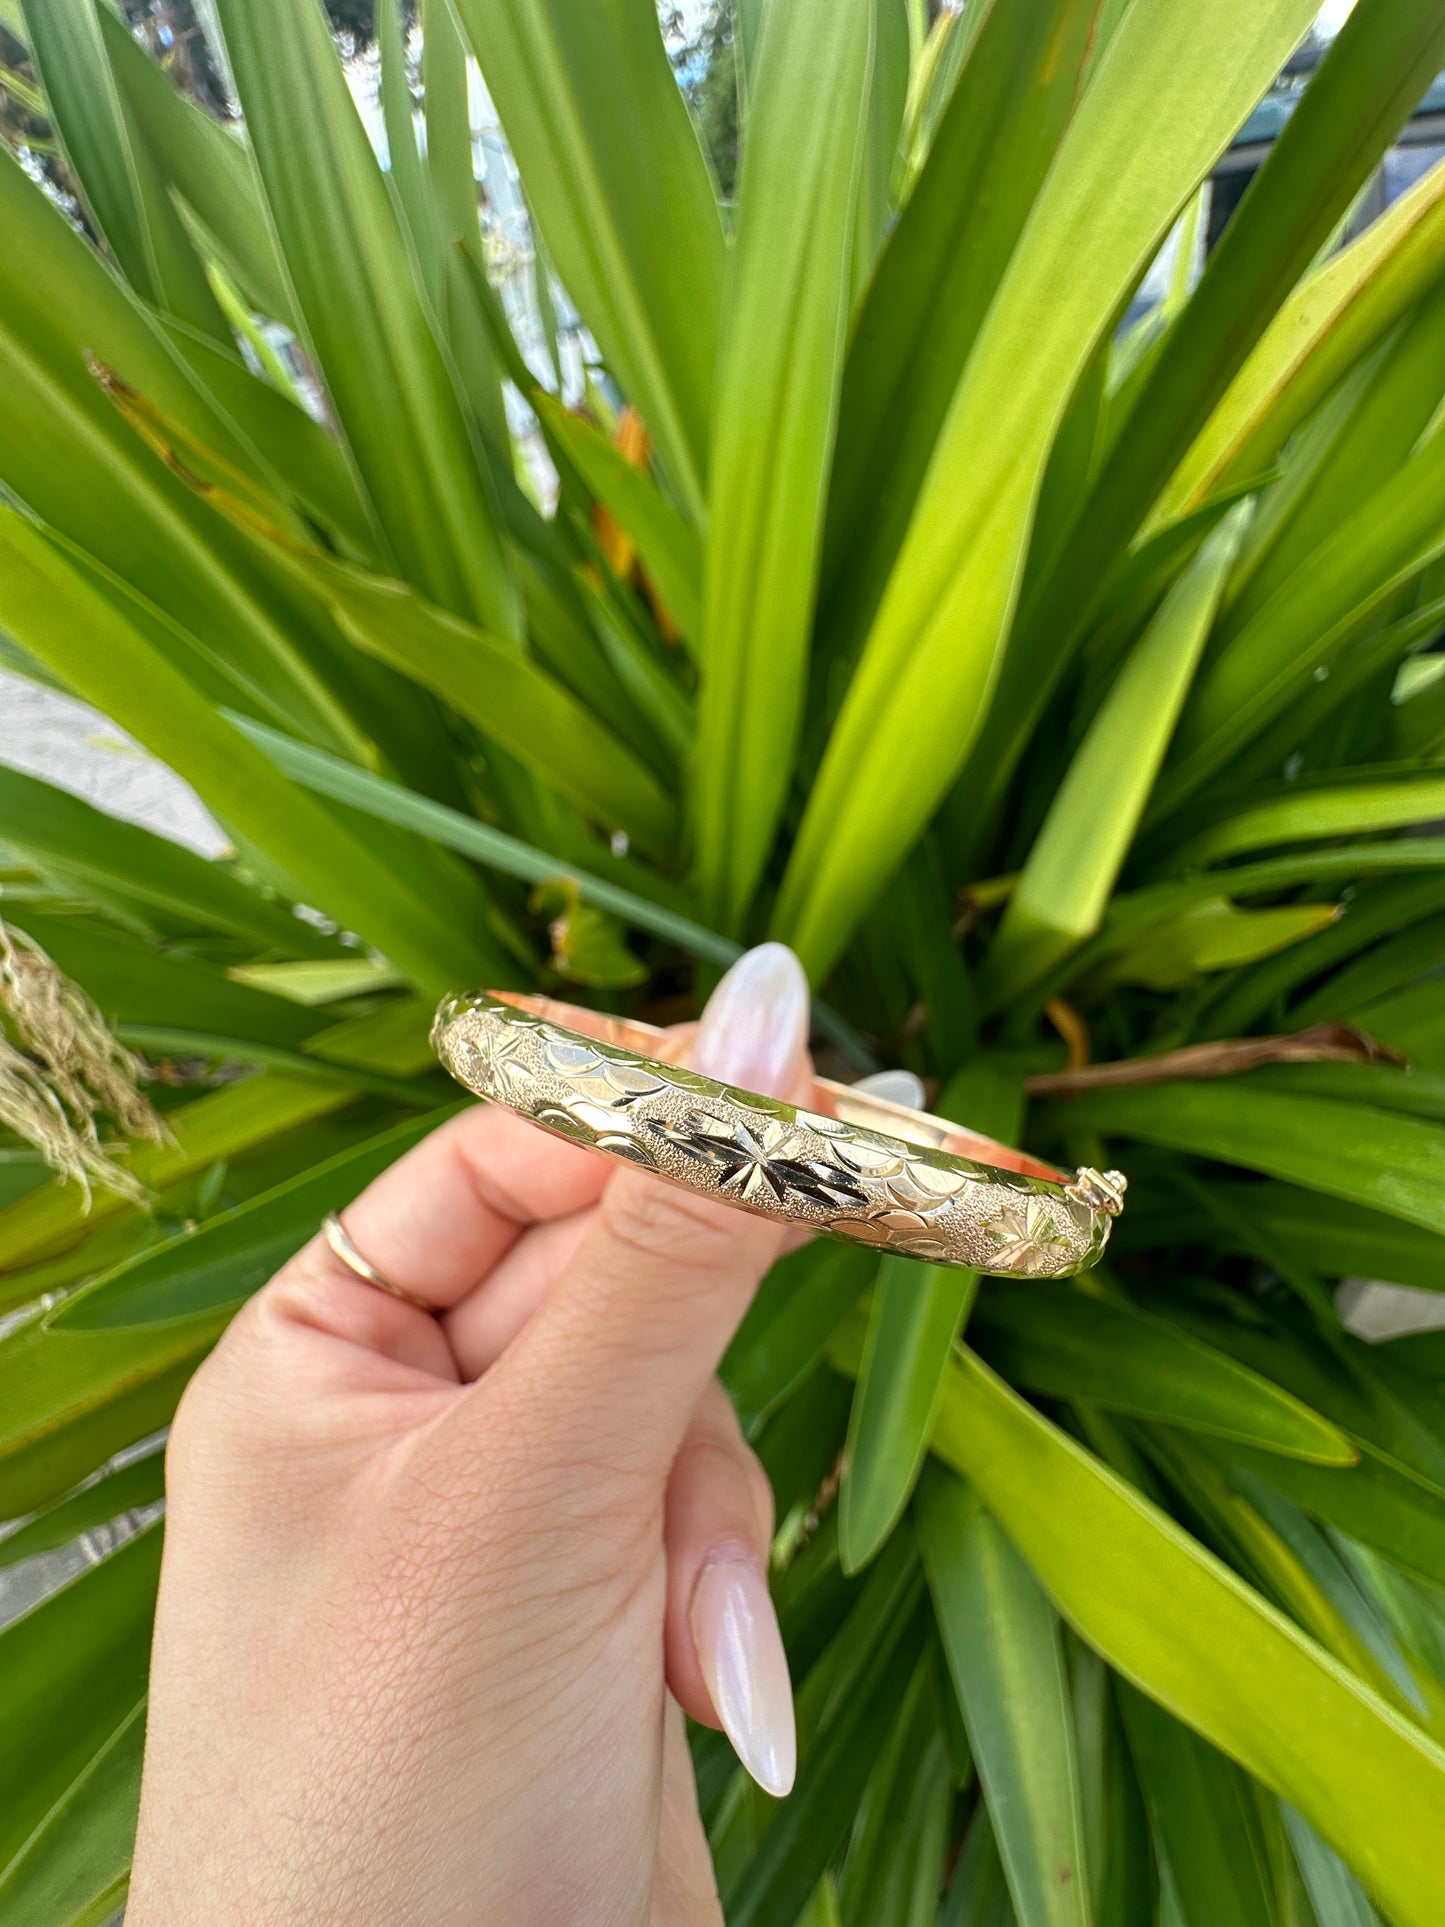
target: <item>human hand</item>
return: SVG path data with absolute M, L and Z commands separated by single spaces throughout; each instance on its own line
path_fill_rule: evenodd
M 778 1795 L 792 1784 L 795 1730 L 786 1662 L 766 1586 L 772 1496 L 713 1371 L 783 1237 L 781 1229 L 548 1137 L 500 1108 L 479 1106 L 437 1130 L 345 1210 L 347 1233 L 383 1276 L 440 1310 L 435 1317 L 359 1280 L 316 1237 L 240 1313 L 181 1401 L 167 1455 L 168 1509 L 140 1822 L 127 1927 L 425 1927 L 720 1922 L 681 1715 L 724 1726 L 755 1779 Z M 717 989 L 687 1050 L 694 1068 L 778 1096 L 808 1096 L 807 985 L 792 953 L 770 944 L 741 958 Z

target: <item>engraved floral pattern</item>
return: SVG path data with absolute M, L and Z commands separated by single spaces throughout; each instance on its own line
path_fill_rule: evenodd
M 830 1206 L 846 1201 L 863 1207 L 867 1201 L 854 1176 L 821 1160 L 787 1155 L 797 1134 L 778 1121 L 761 1119 L 755 1124 L 732 1124 L 694 1110 L 680 1127 L 663 1121 L 652 1122 L 651 1130 L 688 1156 L 715 1167 L 724 1191 L 755 1204 L 766 1193 L 780 1203 L 793 1196 Z
M 1038 1197 L 1021 1197 L 1006 1204 L 995 1219 L 985 1224 L 984 1229 L 999 1241 L 995 1255 L 999 1269 L 1037 1275 L 1057 1271 L 1059 1257 L 1067 1250 L 1068 1240 L 1048 1205 Z
M 479 999 L 451 999 L 439 1013 L 433 1039 L 441 1059 L 460 1081 L 559 1135 L 644 1166 L 659 1176 L 756 1213 L 915 1258 L 1006 1274 L 1065 1275 L 1092 1263 L 1102 1251 L 1124 1190 L 1121 1174 L 1082 1172 L 1066 1184 L 1004 1171 L 711 1080 L 567 1030 L 508 1004 Z

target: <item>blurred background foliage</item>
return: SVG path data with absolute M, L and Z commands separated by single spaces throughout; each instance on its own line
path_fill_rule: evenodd
M 779 1500 L 774 1579 L 798 1694 L 802 1768 L 791 1800 L 768 1804 L 715 1733 L 695 1734 L 697 1773 L 729 1922 L 852 1927 L 1434 1927 L 1445 1914 L 1445 1339 L 1428 1330 L 1367 1344 L 1343 1315 L 1365 1281 L 1425 1295 L 1445 1288 L 1445 435 L 1445 19 L 1436 0 L 1361 0 L 1335 40 L 1312 32 L 1313 0 L 756 0 L 656 17 L 650 0 L 396 0 L 324 14 L 308 0 L 0 1 L 0 653 L 9 672 L 84 698 L 195 787 L 228 841 L 210 861 L 30 775 L 0 770 L 0 904 L 9 928 L 0 1108 L 0 1564 L 34 1604 L 0 1631 L 0 1921 L 43 1927 L 108 1920 L 125 1894 L 161 1530 L 163 1431 L 188 1376 L 240 1302 L 337 1207 L 461 1100 L 428 1055 L 429 1007 L 457 986 L 534 984 L 666 1022 L 689 1015 L 742 943 L 793 942 L 817 988 L 817 1053 L 831 1072 L 908 1069 L 940 1112 L 1067 1162 L 1124 1167 L 1131 1193 L 1106 1266 L 1070 1283 L 989 1280 L 819 1244 L 769 1277 L 722 1369 Z M 82 1024 L 97 1075 L 66 1099 L 56 1009 Z M 164 1129 L 108 1081 L 137 1068 Z M 63 1126 L 92 1187 L 54 1175 Z

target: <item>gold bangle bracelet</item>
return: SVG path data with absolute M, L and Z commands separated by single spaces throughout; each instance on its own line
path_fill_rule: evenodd
M 759 1215 L 911 1258 L 999 1275 L 1068 1276 L 1098 1261 L 1127 1183 L 1121 1172 L 1064 1171 L 944 1121 L 822 1078 L 815 1081 L 819 1109 L 809 1109 L 723 1084 L 666 1061 L 661 1052 L 679 1041 L 666 1031 L 517 993 L 484 992 L 445 999 L 437 1013 L 431 1039 L 441 1062 L 462 1085 L 558 1135 L 645 1169 L 665 1180 Z

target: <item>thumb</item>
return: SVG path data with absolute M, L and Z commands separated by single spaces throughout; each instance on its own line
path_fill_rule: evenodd
M 567 1430 L 624 1440 L 649 1468 L 666 1473 L 704 1389 L 764 1274 L 782 1250 L 787 1227 L 663 1182 L 654 1176 L 622 1166 L 610 1180 L 570 1266 L 520 1340 L 514 1365 L 536 1384 L 547 1383 L 567 1416 Z M 771 942 L 744 954 L 725 975 L 707 1004 L 688 1054 L 691 1067 L 714 1079 L 766 1095 L 804 1099 L 812 1090 L 807 1047 L 809 992 L 802 966 L 789 948 Z

